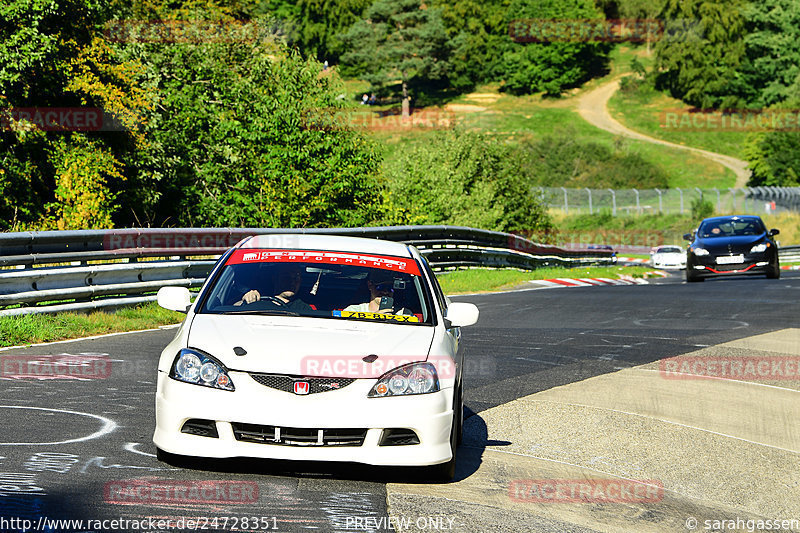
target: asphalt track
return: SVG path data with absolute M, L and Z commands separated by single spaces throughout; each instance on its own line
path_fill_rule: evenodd
M 84 523 L 83 527 L 51 527 L 49 531 L 183 531 L 220 529 L 247 531 L 688 531 L 686 519 L 696 518 L 702 532 L 705 520 L 742 520 L 740 531 L 747 531 L 746 519 L 800 519 L 800 470 L 799 381 L 782 377 L 770 381 L 666 379 L 657 361 L 691 353 L 693 357 L 800 356 L 800 338 L 794 329 L 800 316 L 800 274 L 786 271 L 781 280 L 734 278 L 687 285 L 677 275 L 646 285 L 544 289 L 458 297 L 481 307 L 480 323 L 464 330 L 466 424 L 454 483 L 439 485 L 419 482 L 419 472 L 344 464 L 331 465 L 241 460 L 170 465 L 156 461 L 152 442 L 156 359 L 175 331 L 167 329 L 0 351 L 4 363 L 36 356 L 66 354 L 111 362 L 110 368 L 91 379 L 0 378 L 0 531 L 20 531 L 18 519 L 28 519 L 36 529 L 40 519 L 151 520 L 142 524 Z M 598 480 L 624 480 L 663 487 L 656 501 L 539 501 L 532 497 L 530 480 Z M 189 491 L 173 499 L 155 491 L 131 491 L 131 487 L 171 487 Z M 173 526 L 181 518 L 201 518 L 194 528 Z M 157 520 L 172 519 L 173 527 L 157 528 Z

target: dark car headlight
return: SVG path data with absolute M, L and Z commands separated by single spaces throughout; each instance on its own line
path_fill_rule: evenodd
M 709 251 L 703 248 L 699 247 L 694 247 L 696 248 L 691 248 L 692 253 L 697 256 L 705 256 L 709 255 Z
M 755 245 L 750 249 L 750 253 L 760 253 L 765 252 L 770 245 L 770 243 L 762 243 Z
M 440 390 L 438 375 L 433 364 L 426 362 L 418 362 L 402 366 L 384 374 L 372 388 L 368 394 L 369 398 L 422 394 L 436 392 Z
M 231 391 L 235 390 L 234 384 L 228 375 L 228 371 L 224 365 L 209 355 L 197 350 L 185 348 L 178 353 L 170 370 L 169 377 L 179 381 L 214 388 Z

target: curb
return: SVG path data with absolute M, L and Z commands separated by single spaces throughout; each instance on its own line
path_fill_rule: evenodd
M 598 286 L 640 285 L 648 284 L 647 279 L 621 279 L 599 278 L 578 278 L 574 279 L 562 278 L 556 278 L 544 280 L 534 280 L 529 282 L 550 287 L 575 287 Z

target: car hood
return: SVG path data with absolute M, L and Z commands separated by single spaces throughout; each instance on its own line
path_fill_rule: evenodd
M 360 369 L 362 358 L 368 355 L 378 355 L 385 368 L 391 361 L 418 361 L 427 359 L 434 333 L 433 326 L 414 326 L 331 319 L 248 315 L 223 315 L 199 314 L 194 317 L 187 339 L 187 346 L 204 351 L 216 358 L 231 370 L 296 375 L 333 375 L 337 377 L 365 377 Z M 247 351 L 245 356 L 234 355 L 233 347 L 240 347 Z
M 699 246 L 706 249 L 712 253 L 728 253 L 730 245 L 730 251 L 735 252 L 748 252 L 753 245 L 764 242 L 767 234 L 763 233 L 759 235 L 720 237 L 713 238 L 699 239 L 695 242 L 695 247 Z

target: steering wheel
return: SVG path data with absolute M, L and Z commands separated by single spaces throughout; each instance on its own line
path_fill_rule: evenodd
M 279 307 L 283 307 L 287 306 L 287 303 L 275 296 L 270 296 L 260 299 L 263 301 L 267 301 Z

